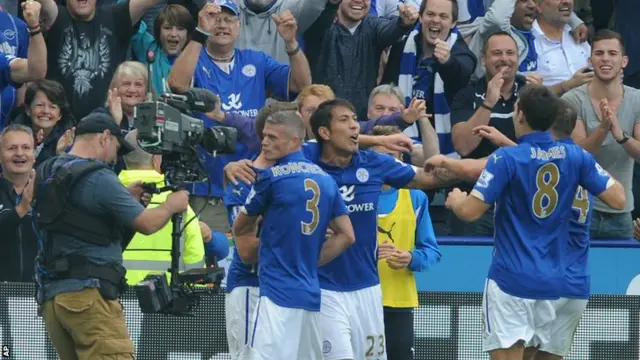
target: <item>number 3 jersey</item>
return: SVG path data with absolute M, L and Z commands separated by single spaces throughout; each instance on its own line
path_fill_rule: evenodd
M 570 256 L 570 223 L 574 216 L 572 210 L 576 199 L 577 187 L 581 186 L 596 197 L 614 183 L 610 175 L 597 164 L 592 156 L 577 145 L 554 141 L 549 132 L 535 132 L 518 138 L 518 146 L 499 149 L 488 158 L 487 163 L 471 194 L 487 204 L 495 204 L 494 231 L 494 255 L 488 277 L 496 282 L 502 291 L 516 297 L 534 299 L 555 299 L 565 296 L 566 290 L 565 280 L 567 264 Z M 584 211 L 588 213 L 588 204 Z
M 342 215 L 347 215 L 347 210 L 334 180 L 318 166 L 307 160 L 301 152 L 295 152 L 282 158 L 273 166 L 261 172 L 256 183 L 249 195 L 243 210 L 249 216 L 263 216 L 259 253 L 258 276 L 260 287 L 260 296 L 265 296 L 281 307 L 302 309 L 310 311 L 320 311 L 320 286 L 318 276 L 318 263 L 328 224 L 332 219 Z

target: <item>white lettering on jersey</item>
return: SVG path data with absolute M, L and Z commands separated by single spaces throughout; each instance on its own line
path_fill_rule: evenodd
M 566 158 L 566 151 L 565 146 L 561 145 L 552 147 L 548 150 L 544 150 L 539 148 L 531 148 L 531 158 L 534 159 L 542 160 L 546 161 L 556 159 L 561 159 Z
M 226 111 L 239 110 L 241 109 L 243 105 L 241 101 L 241 94 L 239 93 L 235 94 L 233 93 L 228 96 L 228 103 L 222 103 L 221 105 L 223 110 Z

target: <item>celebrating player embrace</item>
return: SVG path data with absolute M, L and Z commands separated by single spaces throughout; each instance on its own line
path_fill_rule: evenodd
M 572 208 L 576 206 L 576 198 L 583 202 L 590 201 L 583 190 L 576 196 L 580 186 L 614 209 L 624 208 L 625 199 L 623 187 L 597 164 L 592 156 L 577 146 L 567 141 L 555 141 L 547 131 L 562 112 L 562 103 L 545 87 L 529 86 L 521 91 L 514 115 L 514 124 L 519 145 L 499 149 L 487 159 L 486 165 L 469 197 L 455 188 L 449 195 L 446 204 L 461 219 L 472 221 L 480 217 L 492 204 L 496 202 L 495 225 L 495 251 L 483 297 L 484 327 L 484 350 L 490 352 L 492 359 L 523 359 L 524 346 L 535 345 L 545 352 L 561 357 L 568 354 L 577 322 L 572 312 L 582 313 L 584 306 L 566 307 L 571 290 L 569 262 L 574 260 L 571 247 L 574 240 L 570 234 Z M 589 205 L 582 206 L 586 215 Z

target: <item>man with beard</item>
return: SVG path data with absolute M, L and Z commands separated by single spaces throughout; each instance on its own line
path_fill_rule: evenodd
M 591 227 L 591 238 L 620 238 L 629 239 L 633 237 L 631 212 L 634 208 L 632 185 L 634 160 L 640 162 L 640 120 L 637 115 L 640 111 L 640 91 L 622 84 L 621 76 L 629 60 L 625 55 L 625 48 L 622 38 L 618 33 L 608 30 L 601 30 L 594 37 L 590 61 L 593 68 L 594 78 L 591 82 L 569 92 L 562 97 L 578 111 L 578 119 L 573 136 L 575 142 L 594 155 L 599 164 L 621 182 L 625 189 L 627 201 L 625 208 L 621 210 L 614 210 L 596 199 Z
M 476 130 L 479 126 L 488 125 L 515 141 L 515 130 L 511 119 L 520 90 L 525 84 L 525 79 L 516 75 L 519 60 L 517 44 L 513 37 L 507 32 L 497 32 L 489 37 L 485 45 L 482 60 L 486 70 L 486 76 L 468 85 L 457 94 L 452 104 L 451 119 L 453 144 L 460 157 L 476 159 L 486 157 L 496 150 L 496 146 L 481 137 Z M 489 209 L 480 220 L 473 223 L 463 222 L 451 213 L 449 217 L 450 235 L 483 236 L 493 236 L 493 209 Z M 470 191 L 474 184 L 469 183 L 460 185 L 461 191 Z

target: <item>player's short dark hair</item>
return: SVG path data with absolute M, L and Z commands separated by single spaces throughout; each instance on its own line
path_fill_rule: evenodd
M 514 37 L 509 33 L 505 31 L 498 31 L 491 33 L 484 43 L 483 45 L 482 52 L 483 55 L 486 55 L 488 48 L 489 40 L 494 37 L 499 36 L 503 36 L 508 37 L 513 41 L 515 45 L 517 51 L 517 43 Z
M 574 107 L 568 102 L 560 98 L 559 104 L 559 108 L 558 115 L 556 119 L 551 128 L 551 129 L 557 136 L 564 137 L 570 137 L 575 127 L 577 120 L 578 114 Z
M 377 136 L 382 136 L 393 135 L 399 133 L 403 132 L 402 131 L 398 126 L 392 125 L 375 125 L 369 133 L 370 135 Z
M 336 108 L 341 107 L 347 108 L 355 114 L 356 112 L 355 108 L 352 103 L 344 99 L 338 98 L 326 101 L 320 104 L 309 120 L 312 131 L 318 143 L 322 143 L 323 141 L 319 134 L 319 130 L 321 127 L 325 127 L 331 130 L 331 124 L 334 115 L 332 111 Z
M 259 111 L 255 120 L 255 126 L 256 132 L 258 136 L 262 141 L 263 138 L 263 131 L 267 118 L 273 114 L 277 112 L 284 111 L 297 111 L 297 105 L 291 102 L 273 101 L 266 105 Z
M 558 117 L 560 106 L 561 106 L 558 98 L 549 88 L 538 85 L 528 84 L 520 92 L 518 98 L 518 110 L 523 113 L 527 123 L 532 130 L 541 131 L 548 131 Z
M 288 110 L 286 111 L 278 111 L 273 113 L 266 118 L 265 124 L 280 125 L 284 127 L 286 132 L 288 132 L 290 135 L 297 136 L 303 143 L 306 137 L 306 129 L 304 123 L 302 119 L 299 115 L 297 111 L 293 110 Z
M 449 0 L 452 4 L 452 21 L 455 23 L 458 19 L 459 14 L 459 10 L 458 1 L 456 0 Z M 421 17 L 426 9 L 426 8 L 428 1 L 429 0 L 423 0 L 420 7 L 419 12 L 419 13 Z
M 619 33 L 612 30 L 606 29 L 602 29 L 597 31 L 594 36 L 592 40 L 592 44 L 595 45 L 597 42 L 605 40 L 617 40 L 620 46 L 622 55 L 626 54 L 625 53 L 625 43 L 623 37 Z M 596 47 L 592 45 L 592 53 L 595 48 Z

